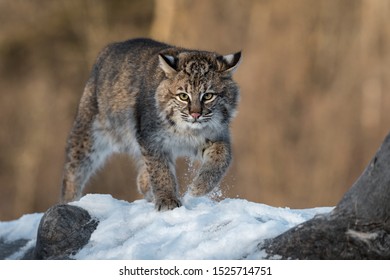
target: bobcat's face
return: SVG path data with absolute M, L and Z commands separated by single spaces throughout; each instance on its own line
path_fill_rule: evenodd
M 227 124 L 235 113 L 238 99 L 238 90 L 231 78 L 231 73 L 238 64 L 240 57 L 240 53 L 229 56 L 230 60 L 224 57 L 209 53 L 181 53 L 177 57 L 169 56 L 160 56 L 160 64 L 166 75 L 167 79 L 163 81 L 158 90 L 158 104 L 163 116 L 168 122 L 171 125 L 184 130 L 190 129 L 197 130 L 208 128 L 216 129 L 221 128 L 221 124 Z
M 186 69 L 177 74 L 172 83 L 170 91 L 172 102 L 172 108 L 177 119 L 183 125 L 195 129 L 200 129 L 206 126 L 219 123 L 223 120 L 220 114 L 225 106 L 222 104 L 227 102 L 224 97 L 224 89 L 218 74 L 211 70 L 209 65 L 205 63 L 200 67 L 199 72 L 189 73 L 185 70 L 191 67 L 191 62 Z M 193 62 L 200 66 L 198 62 Z

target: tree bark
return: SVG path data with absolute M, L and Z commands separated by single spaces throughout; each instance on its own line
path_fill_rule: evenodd
M 258 245 L 258 250 L 265 250 L 269 258 L 296 259 L 390 259 L 390 134 L 389 134 L 363 173 L 341 200 L 331 213 L 317 216 L 312 219 L 293 228 L 275 238 L 266 241 Z

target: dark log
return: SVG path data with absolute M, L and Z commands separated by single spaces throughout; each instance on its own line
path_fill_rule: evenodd
M 68 259 L 87 244 L 93 231 L 95 230 L 98 224 L 97 220 L 91 218 L 88 212 L 82 208 L 70 205 L 56 205 L 47 210 L 47 211 L 42 218 L 38 229 L 37 242 L 35 249 L 34 256 L 35 259 Z
M 20 250 L 21 248 L 27 244 L 29 240 L 25 239 L 20 239 L 10 242 L 8 242 L 0 238 L 0 260 L 3 260 L 9 257 Z
M 265 250 L 269 258 L 296 259 L 390 259 L 390 133 L 385 139 L 380 148 L 363 173 L 341 200 L 331 213 L 314 217 L 314 218 L 291 229 L 275 238 L 266 241 L 258 245 L 258 250 Z

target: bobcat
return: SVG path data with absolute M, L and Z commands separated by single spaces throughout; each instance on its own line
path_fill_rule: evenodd
M 238 87 L 232 79 L 232 74 L 236 69 L 241 59 L 241 52 L 223 56 L 211 52 L 185 49 L 175 47 L 148 39 L 134 39 L 123 42 L 113 43 L 102 50 L 94 66 L 81 98 L 76 118 L 67 142 L 61 198 L 64 203 L 79 199 L 84 186 L 91 175 L 105 160 L 111 154 L 117 152 L 128 153 L 135 157 L 138 168 L 137 185 L 139 190 L 148 201 L 154 201 L 157 211 L 169 210 L 182 206 L 177 193 L 177 181 L 175 175 L 175 162 L 177 157 L 184 156 L 200 159 L 201 165 L 189 191 L 195 196 L 201 196 L 206 194 L 219 184 L 232 159 L 230 141 L 229 124 L 236 111 L 239 95 Z

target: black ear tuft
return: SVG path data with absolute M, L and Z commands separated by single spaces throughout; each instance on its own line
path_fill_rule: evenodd
M 164 54 L 159 54 L 159 58 L 160 66 L 165 73 L 168 74 L 173 74 L 177 72 L 177 63 L 178 61 L 176 57 L 170 55 Z
M 241 51 L 240 51 L 236 53 L 223 56 L 219 56 L 217 59 L 221 61 L 223 64 L 222 68 L 222 72 L 228 72 L 233 73 L 237 68 L 241 61 L 242 55 L 241 56 Z

